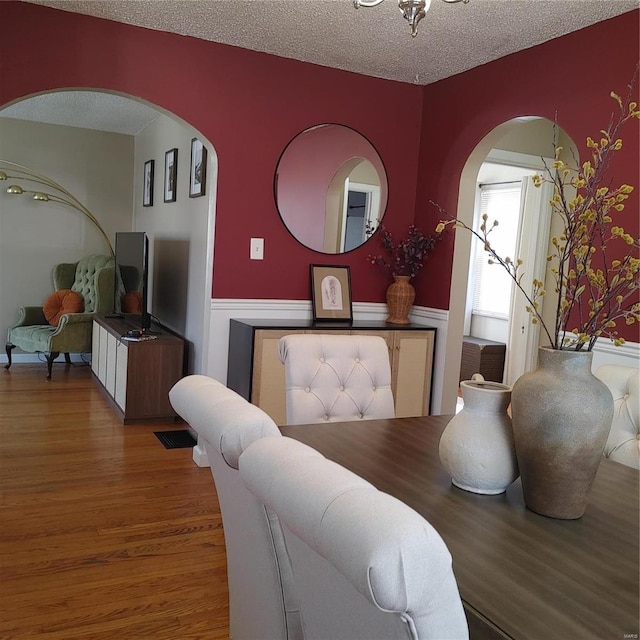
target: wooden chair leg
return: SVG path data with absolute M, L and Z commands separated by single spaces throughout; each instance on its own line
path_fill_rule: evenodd
M 49 380 L 51 379 L 53 361 L 59 356 L 59 352 L 50 352 L 52 353 L 45 354 L 48 370 L 48 374 L 46 379 Z
M 5 346 L 6 354 L 7 354 L 8 362 L 5 366 L 5 368 L 7 371 L 10 367 L 12 363 L 12 351 L 15 347 L 15 345 L 9 342 L 7 342 Z

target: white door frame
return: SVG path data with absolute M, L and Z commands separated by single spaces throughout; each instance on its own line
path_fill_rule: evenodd
M 461 359 L 467 286 L 472 235 L 459 230 L 456 234 L 454 245 L 447 327 L 443 339 L 446 353 L 442 374 L 442 390 L 441 413 L 455 413 Z M 471 227 L 473 221 L 473 214 L 475 198 L 475 186 L 479 169 L 488 154 L 506 134 L 517 129 L 523 120 L 517 118 L 497 126 L 484 137 L 470 153 L 461 171 L 459 184 L 456 217 Z M 571 145 L 575 147 L 570 139 L 565 146 Z
M 366 202 L 366 209 L 364 219 L 363 235 L 365 234 L 367 226 L 375 223 L 374 228 L 377 228 L 378 224 L 380 208 L 380 187 L 376 185 L 353 182 L 347 177 L 344 184 L 343 207 L 340 225 L 340 246 L 343 251 L 345 245 L 349 195 L 350 191 L 365 193 L 367 195 Z M 363 237 L 363 241 L 367 238 Z
M 546 260 L 551 224 L 551 208 L 548 204 L 552 194 L 551 185 L 545 184 L 537 189 L 533 184 L 532 179 L 524 177 L 522 187 L 521 208 L 516 251 L 516 256 L 523 260 L 522 279 L 523 288 L 527 291 L 532 290 L 533 279 L 536 278 L 544 282 L 547 264 Z M 505 362 L 504 381 L 512 385 L 519 376 L 535 367 L 537 360 L 537 350 L 539 342 L 540 325 L 531 323 L 522 293 L 513 284 L 510 304 L 508 338 Z M 544 174 L 546 167 L 552 166 L 553 160 L 516 152 L 493 149 L 487 156 L 486 161 L 533 170 Z

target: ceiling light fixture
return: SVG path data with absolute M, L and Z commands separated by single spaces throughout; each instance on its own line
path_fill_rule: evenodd
M 404 17 L 411 24 L 411 33 L 412 37 L 416 37 L 418 24 L 422 18 L 424 18 L 431 4 L 431 0 L 398 0 L 398 6 Z M 355 8 L 364 7 L 374 7 L 382 3 L 385 0 L 353 0 Z M 442 0 L 451 4 L 462 2 L 466 5 L 470 0 Z

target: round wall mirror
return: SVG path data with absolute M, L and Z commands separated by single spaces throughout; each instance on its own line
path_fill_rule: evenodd
M 386 172 L 381 159 L 372 144 L 358 132 L 346 126 L 335 124 L 322 124 L 310 128 L 300 133 L 286 146 L 277 165 L 274 183 L 275 200 L 281 219 L 289 231 L 300 243 L 313 250 L 329 254 L 339 254 L 357 248 L 371 237 L 380 224 L 386 208 L 388 190 Z

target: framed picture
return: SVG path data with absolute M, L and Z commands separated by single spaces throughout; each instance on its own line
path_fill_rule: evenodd
M 207 151 L 202 142 L 194 137 L 191 142 L 191 152 L 190 175 L 189 198 L 199 197 L 205 195 L 206 181 Z
M 313 321 L 352 321 L 352 307 L 350 273 L 350 266 L 317 265 L 311 264 L 310 268 Z
M 144 163 L 143 182 L 143 206 L 146 207 L 153 206 L 154 178 L 154 160 L 149 160 Z
M 176 202 L 177 178 L 178 148 L 174 148 L 165 153 L 165 166 L 164 189 L 164 202 Z

